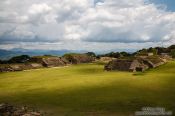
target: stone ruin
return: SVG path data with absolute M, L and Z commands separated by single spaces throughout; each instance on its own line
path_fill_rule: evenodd
M 166 61 L 160 57 L 158 56 L 154 57 L 148 57 L 141 60 L 145 63 L 143 64 L 145 64 L 150 68 L 155 68 L 166 63 L 168 61 Z
M 117 59 L 118 58 L 106 57 L 99 57 L 101 58 L 96 61 L 107 63 L 113 60 Z
M 36 63 L 25 63 L 23 64 L 0 64 L 0 72 L 5 72 L 20 71 L 34 69 L 42 68 L 44 66 L 42 64 Z
M 11 105 L 10 105 L 6 103 L 2 103 L 1 105 L 0 103 L 0 116 L 43 116 L 45 115 L 40 112 L 36 110 L 26 107 L 27 106 L 18 107 Z
M 114 70 L 123 71 L 128 71 L 133 72 L 140 71 L 142 72 L 148 69 L 149 68 L 155 68 L 166 63 L 166 62 L 159 57 L 158 56 L 156 57 L 149 56 L 145 58 L 138 57 L 129 59 L 128 58 L 126 59 L 118 59 L 110 61 L 107 65 L 104 66 L 104 69 L 108 71 Z
M 141 61 L 134 59 L 135 60 L 121 59 L 118 59 L 110 61 L 107 65 L 105 65 L 104 69 L 108 71 L 114 70 L 125 71 L 135 72 L 138 71 L 143 71 L 149 68 L 148 67 L 148 66 L 141 62 Z
M 30 62 L 33 62 L 41 64 L 45 67 L 51 67 L 64 66 L 70 63 L 65 59 L 61 57 L 48 57 L 44 58 L 40 57 L 34 57 L 30 59 Z
M 49 57 L 45 58 L 37 57 L 32 57 L 28 62 L 24 63 L 20 63 L 16 64 L 18 63 L 4 64 L 0 64 L 0 72 L 5 72 L 20 71 L 34 69 L 36 69 L 46 67 L 52 67 L 65 66 L 70 63 L 65 59 L 61 57 Z
M 95 60 L 96 59 L 92 57 L 87 55 L 88 54 L 68 54 L 63 57 L 71 64 L 75 64 L 84 63 L 89 63 Z
M 78 54 L 74 55 L 69 55 L 65 57 L 59 57 L 53 56 L 49 57 L 43 56 L 37 56 L 30 58 L 30 60 L 24 63 L 16 63 L 4 64 L 0 64 L 0 72 L 4 72 L 21 71 L 25 70 L 36 69 L 46 67 L 57 67 L 64 66 L 72 64 L 87 63 L 89 63 L 95 60 L 94 58 L 85 54 Z

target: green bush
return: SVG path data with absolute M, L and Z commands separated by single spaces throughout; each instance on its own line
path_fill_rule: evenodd
M 30 56 L 26 55 L 22 55 L 20 56 L 16 56 L 11 58 L 8 62 L 9 63 L 24 63 L 30 60 Z
M 172 50 L 171 50 L 170 54 L 174 59 L 175 57 L 175 49 L 174 49 Z

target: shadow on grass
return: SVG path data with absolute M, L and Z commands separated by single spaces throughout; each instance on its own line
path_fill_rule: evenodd
M 150 71 L 142 73 L 137 73 L 136 76 L 146 76 L 146 78 L 132 78 L 133 76 L 127 78 L 128 74 L 127 72 L 119 73 L 107 72 L 100 74 L 107 77 L 105 78 L 111 77 L 117 78 L 113 82 L 113 78 L 112 78 L 110 82 L 105 82 L 108 80 L 101 81 L 100 83 L 94 84 L 88 81 L 83 85 L 79 84 L 78 86 L 79 82 L 75 83 L 75 87 L 73 86 L 66 86 L 65 88 L 57 89 L 59 88 L 47 89 L 47 85 L 43 86 L 36 86 L 36 88 L 22 91 L 16 90 L 9 90 L 9 93 L 5 95 L 3 94 L 3 90 L 0 94 L 0 102 L 6 102 L 18 104 L 35 106 L 39 109 L 46 108 L 46 110 L 49 110 L 54 113 L 58 113 L 60 109 L 68 116 L 72 116 L 73 115 L 77 116 L 77 114 L 84 115 L 90 112 L 98 113 L 99 112 L 106 112 L 106 114 L 121 114 L 125 115 L 132 114 L 137 110 L 139 110 L 143 107 L 164 107 L 174 111 L 175 113 L 175 103 L 174 105 L 175 97 L 175 90 L 171 88 L 175 88 L 174 83 L 175 79 L 173 75 L 174 71 L 173 72 L 174 66 L 173 68 L 170 63 L 167 67 L 171 67 L 170 69 L 165 69 L 171 71 L 170 73 L 171 75 L 162 76 L 162 73 L 158 73 L 164 71 L 164 67 L 160 67 L 160 69 L 155 74 Z M 84 67 L 78 65 L 74 67 L 64 69 L 66 74 L 68 73 L 72 74 L 76 73 L 78 77 L 80 74 L 90 75 L 97 74 L 102 72 L 102 68 L 93 64 L 89 64 Z M 36 82 L 33 77 L 31 82 Z M 58 73 L 64 70 L 60 69 Z M 55 84 L 61 84 L 59 83 L 52 83 Z M 54 73 L 56 69 L 52 71 Z M 74 81 L 73 79 L 69 81 Z M 37 84 L 42 84 L 41 82 Z M 144 74 L 148 73 L 148 75 Z
M 8 96 L 0 97 L 0 102 L 10 102 L 18 104 L 23 104 L 35 106 L 39 109 L 43 107 L 47 107 L 49 109 L 64 109 L 67 114 L 79 114 L 80 112 L 84 112 L 85 114 L 89 112 L 105 112 L 113 114 L 123 113 L 121 114 L 125 115 L 132 114 L 136 111 L 142 109 L 140 108 L 150 106 L 154 107 L 158 107 L 156 106 L 163 107 L 173 109 L 175 109 L 174 102 L 175 99 L 173 95 L 171 97 L 165 95 L 171 91 L 167 91 L 164 93 L 160 90 L 156 91 L 141 87 L 140 88 L 131 84 L 125 83 L 117 83 L 115 82 L 110 85 L 101 86 L 89 87 L 79 87 L 74 89 L 70 91 L 66 91 L 58 89 L 52 90 L 45 90 L 44 88 L 31 90 L 22 93 L 14 94 Z M 173 94 L 172 91 L 170 92 Z
M 145 76 L 146 74 L 146 72 L 135 72 L 134 71 L 133 76 Z
M 75 67 L 77 68 L 73 71 L 77 73 L 75 74 L 85 74 L 90 75 L 91 73 L 91 75 L 100 73 L 104 72 L 103 68 L 104 66 L 103 65 L 89 64 L 87 65 L 89 66 L 85 66 L 88 64 L 79 64 L 81 65 L 76 65 L 80 67 Z

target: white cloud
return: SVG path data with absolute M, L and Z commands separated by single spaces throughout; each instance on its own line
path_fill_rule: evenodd
M 41 0 L 22 0 L 24 1 L 16 0 L 4 0 L 0 2 L 0 41 L 2 45 L 9 42 L 15 44 L 16 40 L 19 42 L 24 42 L 24 44 L 29 44 L 37 42 L 35 41 L 40 41 L 48 45 L 50 42 L 50 47 L 53 46 L 52 42 L 60 42 L 65 43 L 65 47 L 73 46 L 69 49 L 81 49 L 76 47 L 82 43 L 82 49 L 90 49 L 94 48 L 96 50 L 100 47 L 93 47 L 96 46 L 106 46 L 109 47 L 108 49 L 114 49 L 115 45 L 120 45 L 124 46 L 130 44 L 139 45 L 135 43 L 141 43 L 146 46 L 151 44 L 147 43 L 157 43 L 170 41 L 174 41 L 175 37 L 175 13 L 166 11 L 165 7 L 159 7 L 161 6 L 149 2 L 149 0 L 96 0 L 95 2 L 92 0 Z M 74 41 L 72 45 L 68 44 L 67 45 L 68 41 Z M 64 43 L 62 46 L 64 50 Z M 106 47 L 102 49 L 107 49 Z M 133 48 L 136 46 L 132 46 Z M 59 47 L 56 48 L 60 49 Z
M 162 40 L 163 36 L 167 36 L 170 35 L 175 28 L 175 13 L 171 13 L 157 9 L 157 7 L 153 4 L 145 4 L 142 0 L 138 0 L 136 3 L 132 4 L 129 3 L 128 0 L 120 1 L 111 1 L 106 0 L 104 3 L 99 6 L 96 6 L 95 9 L 87 11 L 86 16 L 81 19 L 81 25 L 86 25 L 85 31 L 89 32 L 89 33 L 86 37 L 82 37 L 85 41 L 100 42 L 132 42 L 157 42 Z
M 28 12 L 31 14 L 39 14 L 46 13 L 52 10 L 53 9 L 46 4 L 44 3 L 40 4 L 34 4 L 30 7 Z

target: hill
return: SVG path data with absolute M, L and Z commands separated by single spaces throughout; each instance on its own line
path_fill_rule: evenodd
M 84 53 L 85 51 L 67 50 L 32 50 L 26 49 L 14 48 L 16 49 L 6 50 L 0 49 L 0 59 L 2 60 L 6 60 L 11 58 L 15 56 L 24 55 L 35 56 L 48 55 L 52 55 L 61 56 L 67 53 Z

